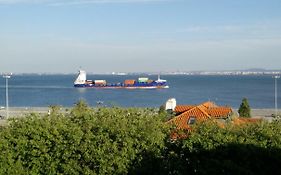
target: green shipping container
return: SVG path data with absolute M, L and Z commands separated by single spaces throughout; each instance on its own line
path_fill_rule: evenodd
M 145 77 L 140 77 L 142 78 L 138 78 L 138 82 L 147 82 L 149 79 Z

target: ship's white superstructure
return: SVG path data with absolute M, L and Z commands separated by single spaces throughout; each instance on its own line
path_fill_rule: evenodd
M 79 70 L 79 72 L 78 76 L 74 82 L 74 84 L 85 84 L 86 80 L 86 71 L 82 70 Z

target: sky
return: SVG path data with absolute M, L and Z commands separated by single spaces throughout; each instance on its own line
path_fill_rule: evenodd
M 202 70 L 206 71 L 248 69 L 254 68 L 275 69 L 281 69 L 281 1 L 277 0 L 0 0 L 0 72 L 29 73 L 75 73 L 80 68 L 92 73 L 125 72 L 158 72 Z

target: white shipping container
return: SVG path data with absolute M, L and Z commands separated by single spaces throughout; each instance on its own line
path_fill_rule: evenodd
M 106 80 L 94 80 L 95 84 L 106 84 Z

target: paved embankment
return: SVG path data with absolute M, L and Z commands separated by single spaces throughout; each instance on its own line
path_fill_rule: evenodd
M 9 117 L 23 117 L 27 115 L 28 114 L 32 113 L 47 114 L 50 108 L 46 107 L 10 107 L 9 110 Z M 251 109 L 251 113 L 254 118 L 262 118 L 266 120 L 272 120 L 272 114 L 275 114 L 275 110 L 273 109 Z M 1 109 L 0 112 L 0 116 L 2 117 L 0 120 L 0 125 L 2 125 L 6 123 L 6 120 L 4 119 L 6 115 L 6 111 L 5 109 Z M 67 109 L 63 107 L 61 111 L 65 111 Z M 234 109 L 235 112 L 237 112 L 237 109 Z
M 23 117 L 27 115 L 28 114 L 32 113 L 47 114 L 50 108 L 46 107 L 10 107 L 9 110 L 9 118 L 19 117 Z M 0 112 L 0 125 L 2 125 L 6 123 L 6 111 L 5 109 L 1 109 Z M 64 110 L 63 108 L 62 110 Z
M 275 114 L 275 109 L 251 109 L 251 114 L 253 118 L 261 118 L 265 120 L 272 121 L 274 118 L 271 116 Z M 234 110 L 238 115 L 238 109 L 234 109 Z M 277 113 L 280 114 L 280 113 L 281 112 Z

